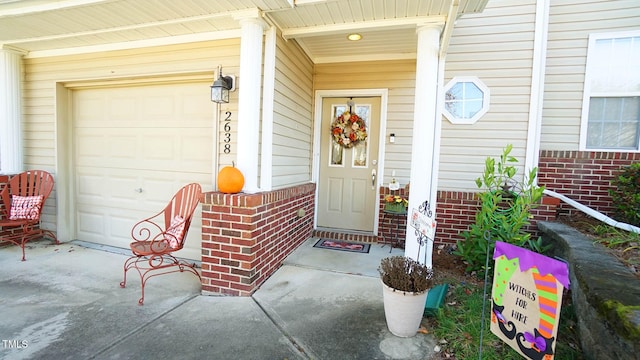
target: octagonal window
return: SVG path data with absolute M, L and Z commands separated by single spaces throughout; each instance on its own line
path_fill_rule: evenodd
M 444 88 L 445 96 L 443 114 L 452 124 L 472 124 L 478 121 L 478 119 L 488 111 L 490 94 L 488 88 L 476 77 L 454 77 Z

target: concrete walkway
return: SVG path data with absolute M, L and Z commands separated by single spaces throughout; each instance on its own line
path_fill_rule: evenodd
M 422 334 L 406 339 L 395 337 L 386 328 L 377 266 L 383 257 L 403 254 L 403 250 L 395 249 L 389 255 L 389 247 L 372 244 L 370 254 L 363 254 L 313 248 L 316 239 L 309 239 L 287 258 L 285 264 L 251 297 L 201 296 L 199 280 L 190 273 L 176 273 L 153 278 L 147 282 L 144 306 L 136 305 L 140 294 L 139 279 L 135 273 L 130 274 L 127 288 L 120 288 L 122 268 L 126 255 L 83 246 L 78 243 L 70 243 L 54 246 L 45 241 L 30 244 L 26 254 L 27 262 L 20 262 L 20 249 L 14 246 L 0 247 L 0 359 L 342 359 L 430 359 L 435 344 L 432 337 Z

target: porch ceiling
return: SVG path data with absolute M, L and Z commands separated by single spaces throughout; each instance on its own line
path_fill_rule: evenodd
M 285 38 L 297 41 L 314 62 L 349 61 L 359 60 L 413 58 L 416 52 L 416 25 L 430 23 L 448 23 L 463 15 L 482 12 L 488 0 L 232 0 L 61 0 L 57 1 L 37 0 L 0 0 L 0 47 L 24 52 L 29 57 L 34 57 L 91 52 L 236 37 L 240 34 L 239 19 L 261 13 L 266 21 L 277 26 Z M 362 41 L 350 42 L 345 38 L 355 31 L 363 36 Z

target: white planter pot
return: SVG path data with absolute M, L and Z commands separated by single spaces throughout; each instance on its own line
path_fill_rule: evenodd
M 420 293 L 416 293 L 396 291 L 383 283 L 383 299 L 386 321 L 389 331 L 393 334 L 399 337 L 410 337 L 415 336 L 420 326 L 424 311 L 428 293 L 428 289 Z

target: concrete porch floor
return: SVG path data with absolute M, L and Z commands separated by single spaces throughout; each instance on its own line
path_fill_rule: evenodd
M 380 259 L 392 255 L 403 255 L 403 249 L 395 249 L 389 254 L 389 245 L 371 244 L 370 254 L 364 254 L 313 248 L 317 238 L 311 238 L 301 245 L 252 297 L 202 296 L 197 278 L 189 273 L 176 273 L 153 278 L 147 282 L 144 307 L 136 304 L 140 294 L 139 278 L 133 273 L 129 275 L 127 287 L 122 289 L 119 284 L 126 255 L 82 246 L 75 242 L 54 246 L 47 239 L 29 244 L 26 253 L 27 261 L 20 262 L 20 249 L 15 246 L 0 247 L 0 320 L 0 359 L 296 359 L 430 359 L 435 343 L 431 336 L 419 334 L 412 338 L 397 338 L 389 332 L 385 324 L 381 286 L 377 271 Z

